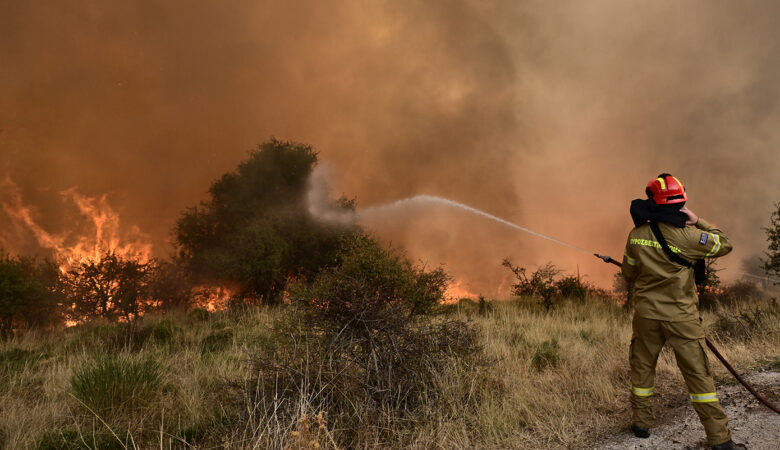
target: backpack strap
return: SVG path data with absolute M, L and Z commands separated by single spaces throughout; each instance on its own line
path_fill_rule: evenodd
M 658 226 L 657 222 L 651 220 L 649 223 L 652 231 L 664 251 L 670 260 L 685 267 L 689 268 L 693 266 L 693 264 L 672 251 Z

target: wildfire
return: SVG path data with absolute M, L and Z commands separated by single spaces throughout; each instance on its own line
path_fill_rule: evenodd
M 195 307 L 205 309 L 211 312 L 221 311 L 227 309 L 230 300 L 234 294 L 233 290 L 225 287 L 217 287 L 201 286 L 193 289 L 194 299 L 193 297 Z
M 119 215 L 108 205 L 107 196 L 91 197 L 81 194 L 74 188 L 65 190 L 59 193 L 66 202 L 73 204 L 85 222 L 76 225 L 71 229 L 85 229 L 90 230 L 85 234 L 78 234 L 72 231 L 57 234 L 46 230 L 36 218 L 35 210 L 24 202 L 20 189 L 9 177 L 0 181 L 0 205 L 9 218 L 17 225 L 26 230 L 32 235 L 39 246 L 52 252 L 54 259 L 58 262 L 60 271 L 65 274 L 83 263 L 100 263 L 105 255 L 112 254 L 120 258 L 133 260 L 145 265 L 151 260 L 152 246 L 147 235 L 141 232 L 137 226 L 131 226 L 126 231 L 121 227 Z M 65 321 L 65 327 L 77 325 L 79 320 L 70 319 Z
M 106 195 L 91 197 L 80 194 L 73 188 L 60 192 L 61 197 L 73 203 L 94 231 L 91 235 L 73 236 L 73 233 L 54 234 L 47 231 L 34 218 L 33 210 L 24 203 L 20 190 L 12 180 L 7 178 L 0 182 L 0 187 L 5 194 L 1 201 L 3 209 L 11 218 L 31 232 L 40 246 L 52 251 L 56 259 L 61 263 L 60 270 L 64 273 L 81 263 L 92 261 L 99 262 L 105 254 L 112 253 L 123 258 L 133 259 L 145 264 L 151 259 L 152 247 L 148 237 L 135 226 L 130 227 L 127 240 L 122 241 L 119 215 L 109 206 Z
M 699 294 L 700 295 L 704 294 L 719 295 L 723 294 L 724 290 L 724 289 L 720 287 L 710 286 L 704 286 L 704 287 L 700 289 Z
M 131 260 L 143 265 L 152 260 L 152 245 L 149 241 L 149 237 L 136 226 L 122 226 L 119 215 L 109 204 L 106 195 L 92 197 L 81 194 L 74 188 L 68 189 L 59 193 L 66 202 L 73 205 L 83 219 L 83 223 L 73 224 L 69 231 L 61 233 L 54 233 L 47 230 L 38 219 L 36 210 L 25 203 L 20 188 L 8 177 L 0 180 L 0 206 L 13 223 L 31 234 L 40 247 L 51 251 L 63 274 L 67 274 L 83 263 L 99 263 L 105 259 L 107 255 L 112 254 L 122 260 Z M 192 306 L 214 312 L 226 309 L 237 290 L 223 286 L 198 286 L 191 289 Z M 82 319 L 66 314 L 64 325 L 70 327 L 82 323 Z M 145 300 L 145 306 L 153 309 L 160 304 L 155 300 Z M 142 308 L 133 315 L 142 316 L 146 308 Z M 0 243 L 7 244 L 10 240 L 0 236 Z M 84 235 L 71 230 L 88 230 Z M 107 305 L 110 309 L 113 300 L 109 299 Z M 119 322 L 127 319 L 124 317 L 118 317 Z M 70 308 L 75 312 L 75 302 Z
M 455 303 L 464 298 L 476 299 L 478 295 L 470 291 L 464 286 L 464 281 L 458 280 L 450 285 L 446 291 L 444 295 L 444 301 L 447 303 Z

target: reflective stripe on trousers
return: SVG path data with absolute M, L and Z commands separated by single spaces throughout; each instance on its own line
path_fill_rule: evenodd
M 640 388 L 632 386 L 631 390 L 633 394 L 642 397 L 647 397 L 652 396 L 654 392 L 654 388 L 653 387 L 647 388 Z
M 702 394 L 692 393 L 690 394 L 690 398 L 691 402 L 698 403 L 715 402 L 719 401 L 717 395 L 714 391 L 710 393 L 700 393 Z

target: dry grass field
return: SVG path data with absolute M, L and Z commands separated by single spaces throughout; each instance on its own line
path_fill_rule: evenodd
M 272 344 L 274 325 L 284 313 L 284 308 L 253 308 L 210 314 L 201 310 L 147 318 L 133 329 L 121 324 L 89 324 L 49 334 L 25 333 L 0 344 L 0 448 L 99 448 L 343 448 L 348 441 L 352 447 L 443 448 L 576 448 L 629 425 L 627 348 L 630 338 L 630 312 L 604 301 L 562 302 L 547 313 L 533 300 L 520 298 L 479 304 L 467 300 L 447 307 L 433 321 L 463 320 L 477 329 L 479 357 L 465 362 L 455 358 L 439 368 L 423 390 L 414 414 L 362 420 L 360 430 L 345 430 L 343 421 L 328 416 L 304 382 L 285 397 L 259 399 L 251 386 L 280 380 L 257 380 L 252 362 Z M 780 363 L 780 309 L 774 299 L 751 302 L 704 314 L 704 324 L 726 357 L 742 372 L 762 367 L 777 369 Z M 682 401 L 685 389 L 671 353 L 664 350 L 658 368 L 657 390 L 662 402 Z M 713 357 L 710 361 L 720 382 L 730 382 L 726 372 Z

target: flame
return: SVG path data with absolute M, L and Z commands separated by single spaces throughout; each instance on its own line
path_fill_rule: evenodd
M 74 269 L 81 263 L 100 262 L 106 254 L 112 253 L 121 258 L 134 260 L 144 264 L 151 260 L 152 246 L 147 235 L 136 226 L 131 226 L 124 235 L 119 216 L 110 206 L 106 195 L 91 197 L 79 193 L 74 187 L 60 192 L 61 196 L 76 207 L 91 232 L 83 235 L 75 235 L 72 231 L 59 234 L 51 233 L 38 223 L 35 217 L 35 211 L 24 202 L 20 189 L 10 178 L 0 179 L 0 204 L 7 215 L 18 225 L 30 232 L 40 247 L 51 251 L 55 260 L 59 262 L 59 270 L 64 274 Z M 71 318 L 65 320 L 65 327 L 75 326 L 82 321 Z M 123 240 L 121 236 L 126 236 L 130 239 Z
M 444 297 L 444 303 L 455 303 L 464 298 L 475 299 L 479 296 L 467 289 L 464 285 L 465 284 L 462 280 L 458 280 L 451 284 L 449 286 L 445 292 Z
M 148 237 L 136 226 L 130 227 L 127 235 L 131 238 L 123 242 L 120 237 L 122 233 L 119 216 L 109 205 L 105 194 L 98 197 L 91 197 L 78 193 L 74 187 L 59 193 L 62 197 L 73 203 L 94 231 L 92 235 L 73 236 L 72 233 L 54 234 L 47 231 L 35 220 L 33 210 L 24 203 L 20 189 L 10 178 L 6 177 L 0 184 L 0 188 L 6 193 L 1 202 L 4 210 L 11 218 L 31 232 L 40 246 L 52 251 L 56 259 L 61 262 L 60 270 L 64 273 L 81 263 L 92 261 L 99 262 L 106 253 L 113 253 L 120 257 L 146 263 L 151 259 L 152 247 Z
M 195 308 L 202 308 L 212 312 L 221 311 L 227 309 L 229 303 L 235 294 L 234 290 L 226 287 L 208 286 L 200 286 L 193 289 L 193 304 Z
M 724 289 L 720 287 L 711 286 L 707 285 L 709 286 L 705 286 L 699 290 L 699 295 L 701 295 L 705 293 L 715 295 L 719 295 L 723 294 L 724 290 Z

